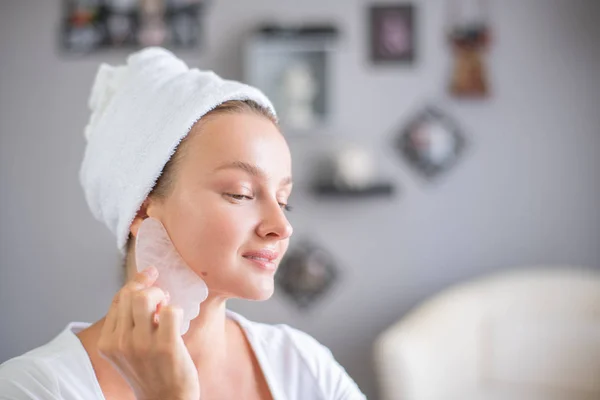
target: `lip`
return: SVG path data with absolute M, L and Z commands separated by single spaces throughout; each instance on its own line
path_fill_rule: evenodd
M 267 249 L 263 249 L 256 251 L 250 251 L 243 254 L 243 257 L 252 262 L 256 266 L 264 270 L 272 272 L 276 270 L 276 264 L 274 261 L 278 258 L 279 254 L 277 252 Z

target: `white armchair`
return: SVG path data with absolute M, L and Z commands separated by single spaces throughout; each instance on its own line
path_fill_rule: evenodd
M 429 300 L 380 335 L 374 346 L 375 364 L 379 381 L 380 400 L 491 400 L 600 400 L 600 273 L 576 268 L 524 268 L 518 270 L 502 273 L 451 288 Z

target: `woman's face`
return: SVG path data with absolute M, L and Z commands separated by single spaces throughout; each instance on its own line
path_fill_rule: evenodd
M 288 246 L 292 228 L 286 217 L 285 210 L 291 191 L 291 158 L 288 146 L 276 126 L 265 117 L 248 113 L 234 114 L 215 114 L 195 126 L 186 140 L 181 159 L 175 168 L 175 180 L 172 192 L 165 199 L 148 203 L 147 214 L 162 221 L 183 259 L 206 282 L 211 295 L 257 300 L 268 299 L 273 293 L 275 271 Z

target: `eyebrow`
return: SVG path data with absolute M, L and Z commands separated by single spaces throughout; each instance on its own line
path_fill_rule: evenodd
M 242 170 L 255 177 L 265 179 L 267 175 L 262 169 L 255 165 L 246 162 L 240 161 L 234 161 L 223 164 L 215 169 L 215 173 L 217 171 L 228 169 L 238 169 Z M 292 180 L 291 176 L 284 177 L 280 183 L 281 186 L 290 185 L 292 184 Z

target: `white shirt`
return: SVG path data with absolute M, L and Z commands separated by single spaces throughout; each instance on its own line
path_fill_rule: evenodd
M 270 325 L 249 321 L 240 315 L 228 310 L 226 315 L 235 321 L 242 327 L 262 369 L 274 400 L 362 400 L 366 398 L 345 371 L 335 360 L 330 351 L 309 335 L 285 325 Z M 86 351 L 75 334 L 91 324 L 73 322 L 68 325 L 63 332 L 50 342 L 21 356 L 11 359 L 0 365 L 0 400 L 81 400 L 105 400 Z

